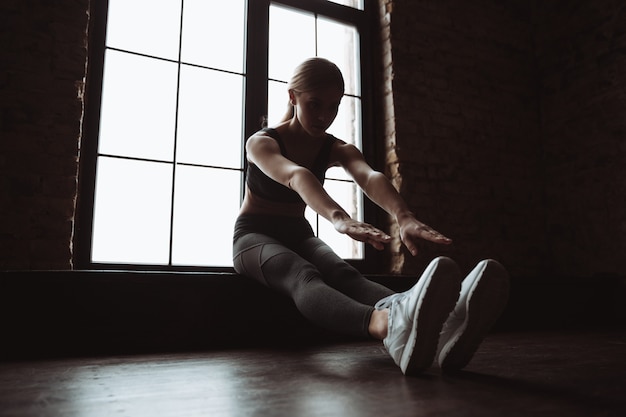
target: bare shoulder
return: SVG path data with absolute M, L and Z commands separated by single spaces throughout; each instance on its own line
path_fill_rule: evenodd
M 332 148 L 331 153 L 331 160 L 335 163 L 344 167 L 355 161 L 363 161 L 364 159 L 363 155 L 359 149 L 354 145 L 346 142 L 340 139 L 335 138 Z
M 248 153 L 257 151 L 268 152 L 279 150 L 279 146 L 275 139 L 270 136 L 267 132 L 263 131 L 259 131 L 254 134 L 247 139 L 246 144 L 246 150 Z
M 270 136 L 268 132 L 261 130 L 253 134 L 248 138 L 247 142 L 259 143 L 270 140 L 275 142 L 275 139 Z

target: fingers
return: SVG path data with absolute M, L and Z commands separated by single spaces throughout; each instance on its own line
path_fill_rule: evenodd
M 376 246 L 376 242 L 382 246 L 382 244 L 387 243 L 391 240 L 391 236 L 388 235 L 380 231 L 376 230 L 361 230 L 352 237 L 361 241 L 372 244 L 372 245 Z
M 370 244 L 375 248 L 379 250 L 384 249 L 384 244 L 391 241 L 391 236 L 372 226 L 366 223 L 353 224 L 345 233 L 355 240 Z
M 402 240 L 406 247 L 413 256 L 417 256 L 418 252 L 416 242 L 420 239 L 428 240 L 435 243 L 448 245 L 452 243 L 452 239 L 449 238 L 440 233 L 429 226 L 418 222 L 414 227 L 409 227 L 401 234 Z
M 353 239 L 369 244 L 378 250 L 383 250 L 385 244 L 391 242 L 391 236 L 372 226 L 366 223 L 359 223 L 350 227 L 347 233 Z M 402 240 L 407 248 L 414 257 L 419 253 L 415 243 L 419 238 L 440 244 L 451 244 L 452 240 L 428 226 L 422 224 L 409 231 L 402 236 Z
M 368 237 L 367 243 L 368 243 L 378 250 L 383 250 L 384 248 L 384 244 L 390 242 L 392 237 L 380 231 L 377 231 L 372 234 Z
M 405 245 L 412 255 L 413 256 L 417 256 L 418 252 L 418 251 L 415 246 L 411 245 Z
M 391 240 L 391 236 L 388 235 L 379 230 L 376 230 L 367 234 L 370 236 L 370 239 L 376 241 L 380 242 L 385 243 L 389 242 Z
M 422 237 L 425 239 L 436 243 L 447 244 L 451 244 L 453 240 L 435 231 L 430 231 L 432 232 L 428 232 Z
M 437 243 L 448 244 L 453 243 L 451 239 L 447 237 L 433 229 L 429 226 L 425 225 L 417 226 L 417 235 L 423 239 L 431 241 Z

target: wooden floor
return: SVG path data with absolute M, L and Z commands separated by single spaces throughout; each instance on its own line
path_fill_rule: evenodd
M 344 417 L 391 416 L 585 416 L 626 416 L 626 332 L 620 331 L 579 333 L 499 333 L 490 335 L 465 371 L 453 376 L 443 375 L 435 367 L 419 377 L 404 377 L 378 342 L 347 343 L 292 349 L 252 349 L 12 362 L 0 363 L 0 416 L 143 416 L 147 417 L 164 416 L 340 416 Z

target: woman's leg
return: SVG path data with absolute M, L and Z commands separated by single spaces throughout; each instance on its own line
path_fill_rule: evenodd
M 380 300 L 394 293 L 393 291 L 386 287 L 370 280 L 364 277 L 357 269 L 341 258 L 325 243 L 320 239 L 316 237 L 311 237 L 302 241 L 295 249 L 301 256 L 313 264 L 319 271 L 324 282 L 353 299 L 361 303 L 373 306 Z
M 318 269 L 304 258 L 271 237 L 257 233 L 250 233 L 236 240 L 234 250 L 234 265 L 237 272 L 252 278 L 273 289 L 292 298 L 299 311 L 309 320 L 317 325 L 336 332 L 358 336 L 368 337 L 373 307 L 354 300 L 328 285 L 324 282 Z

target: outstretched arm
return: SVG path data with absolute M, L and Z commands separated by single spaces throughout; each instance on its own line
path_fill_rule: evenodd
M 348 144 L 342 144 L 338 149 L 337 155 L 340 163 L 371 200 L 388 213 L 396 220 L 400 228 L 400 235 L 403 242 L 413 255 L 417 255 L 417 243 L 420 238 L 441 244 L 449 244 L 453 241 L 417 219 L 409 209 L 406 203 L 385 175 L 371 168 L 357 148 Z
M 246 144 L 247 155 L 250 162 L 258 166 L 260 170 L 274 180 L 297 192 L 308 206 L 332 223 L 337 231 L 347 235 L 356 240 L 368 243 L 378 249 L 383 249 L 385 243 L 391 240 L 390 236 L 369 224 L 360 222 L 351 218 L 340 205 L 331 198 L 311 171 L 293 162 L 282 155 L 279 147 L 275 140 L 265 134 L 257 134 L 250 138 Z

